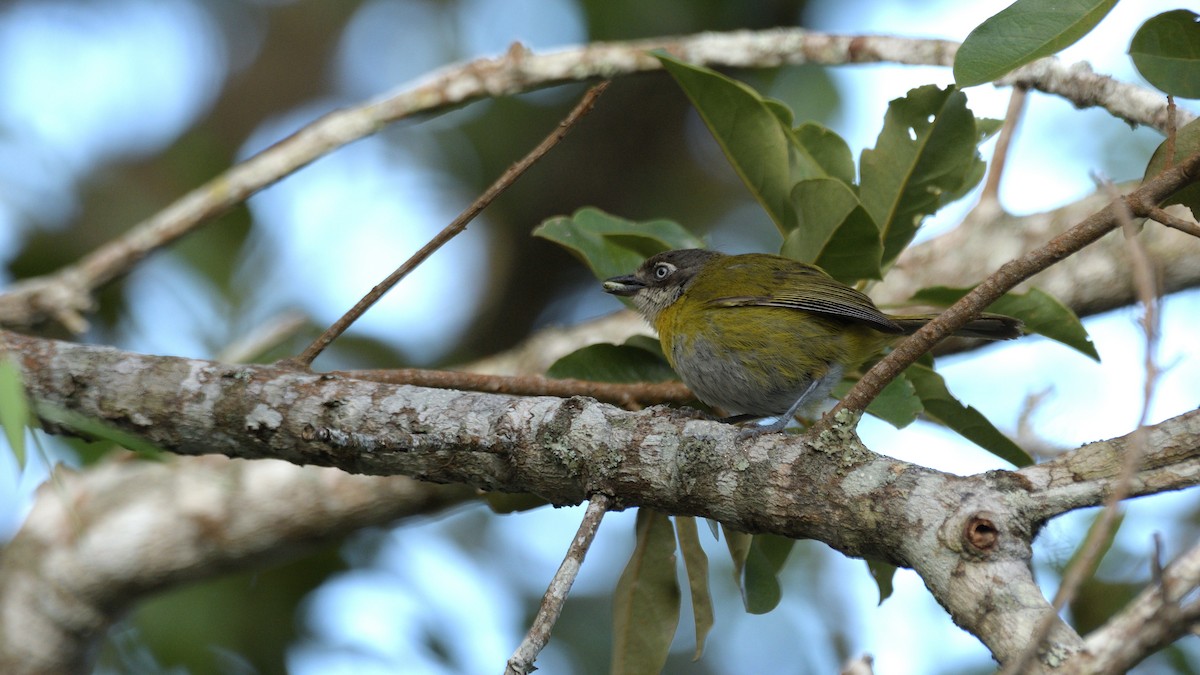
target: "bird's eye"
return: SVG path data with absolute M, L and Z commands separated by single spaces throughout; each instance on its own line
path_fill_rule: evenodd
M 664 280 L 670 275 L 674 268 L 670 265 L 666 263 L 658 263 L 653 270 L 653 275 L 656 280 Z

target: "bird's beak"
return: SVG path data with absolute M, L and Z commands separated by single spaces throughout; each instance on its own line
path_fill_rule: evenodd
M 645 287 L 645 284 L 635 276 L 631 275 L 608 278 L 603 283 L 603 290 L 608 293 L 621 296 L 631 296 L 635 294 Z

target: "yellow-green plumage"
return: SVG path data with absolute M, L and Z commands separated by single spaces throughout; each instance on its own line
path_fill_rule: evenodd
M 833 279 L 818 268 L 778 256 L 762 254 L 730 255 L 695 249 L 664 252 L 648 259 L 635 274 L 606 280 L 607 292 L 630 296 L 644 317 L 657 329 L 665 355 L 683 380 L 702 401 L 736 415 L 783 418 L 764 430 L 780 430 L 796 412 L 804 412 L 822 402 L 846 371 L 852 370 L 906 333 L 911 333 L 933 317 L 927 316 L 888 317 L 867 296 Z M 961 334 L 997 340 L 1020 335 L 1020 323 L 1008 317 L 987 314 L 961 330 Z

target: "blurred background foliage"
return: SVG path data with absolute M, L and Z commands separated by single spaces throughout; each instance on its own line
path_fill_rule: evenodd
M 447 63 L 503 52 L 514 39 L 539 50 L 588 42 L 784 26 L 883 32 L 893 17 L 956 3 L 685 0 L 347 0 L 336 2 L 269 0 L 19 0 L 0 7 L 0 283 L 49 273 L 111 240 L 197 186 L 325 112 L 378 96 Z M 102 290 L 87 341 L 154 353 L 209 357 L 282 311 L 298 308 L 310 317 L 309 327 L 268 359 L 293 354 L 438 230 L 560 121 L 585 88 L 573 85 L 465 106 L 434 118 L 404 122 L 325 157 L 214 221 Z M 339 547 L 256 572 L 235 574 L 155 597 L 114 630 L 102 653 L 100 672 L 277 673 L 498 671 L 524 630 L 578 520 L 578 511 L 546 509 L 498 518 L 475 506 L 398 528 L 354 533 Z M 575 323 L 619 308 L 562 248 L 528 235 L 544 219 L 591 205 L 628 219 L 670 218 L 729 252 L 778 249 L 778 234 L 732 172 L 682 93 L 663 73 L 617 80 L 584 122 L 419 273 L 406 281 L 315 363 L 318 369 L 457 364 L 510 347 L 541 326 Z M 977 640 L 954 629 L 914 576 L 897 577 L 897 594 L 880 609 L 865 566 L 809 541 L 798 545 L 785 572 L 785 605 L 765 616 L 744 615 L 720 543 L 709 541 L 717 624 L 704 659 L 694 663 L 686 608 L 667 672 L 828 672 L 865 649 L 885 654 L 878 672 L 991 672 L 992 663 Z M 633 543 L 632 513 L 610 516 L 539 666 L 551 673 L 603 671 L 608 661 L 611 590 Z M 735 72 L 738 79 L 845 134 L 856 151 L 870 138 L 844 128 L 860 112 L 873 135 L 888 100 L 911 84 L 865 85 L 859 69 L 794 68 Z M 1049 126 L 1060 153 L 1077 153 L 1115 178 L 1137 177 L 1157 138 L 1094 111 L 1078 113 L 1059 100 L 1048 104 L 1070 114 Z M 1111 599 L 1145 581 L 1144 550 L 1122 550 L 1102 567 L 1098 599 Z M 1073 609 L 1082 625 L 1094 625 L 1114 609 L 1109 602 L 1080 602 Z M 1173 649 L 1151 665 L 1194 673 L 1197 654 Z M 1173 512 L 1184 541 L 1195 540 L 1197 514 L 1191 506 Z M 1003 2 L 978 9 L 945 35 L 958 39 Z M 1070 555 L 1070 545 L 1050 536 L 1047 576 Z M 18 496 L 3 504 L 8 534 L 21 523 Z M 887 656 L 886 644 L 927 653 L 906 663 Z M 1073 194 L 1047 188 L 1041 204 L 1067 202 Z M 906 26 L 895 32 L 922 37 L 931 33 Z M 69 454 L 68 443 L 54 438 L 53 451 Z

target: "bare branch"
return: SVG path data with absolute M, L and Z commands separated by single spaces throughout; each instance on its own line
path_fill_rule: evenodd
M 406 475 L 442 482 L 459 482 L 490 490 L 534 492 L 556 504 L 577 503 L 590 494 L 612 494 L 615 507 L 645 506 L 676 514 L 709 517 L 741 530 L 820 540 L 849 555 L 874 557 L 914 568 L 958 624 L 978 635 L 1001 662 L 1016 657 L 1029 642 L 1034 626 L 1049 607 L 1030 572 L 1030 542 L 1040 522 L 1054 513 L 1097 503 L 1112 490 L 1121 467 L 1119 449 L 1129 438 L 1086 446 L 1039 467 L 967 477 L 953 476 L 871 453 L 842 425 L 812 441 L 775 435 L 743 440 L 730 425 L 690 418 L 668 409 L 631 413 L 585 399 L 527 398 L 388 385 L 288 370 L 274 366 L 235 366 L 169 357 L 156 357 L 5 334 L 22 361 L 23 376 L 39 410 L 68 409 L 184 454 L 222 452 L 249 458 L 276 457 L 299 463 L 331 465 L 353 472 Z M 1146 428 L 1146 458 L 1129 494 L 1145 494 L 1200 484 L 1200 410 Z M 1065 658 L 1082 648 L 1082 639 L 1058 621 L 1053 636 L 1056 652 L 1042 658 Z
M 1160 208 L 1150 210 L 1149 217 L 1155 221 L 1195 237 L 1200 237 L 1200 224 L 1177 217 Z
M 568 378 L 557 379 L 538 375 L 503 376 L 464 372 L 417 369 L 389 369 L 360 371 L 334 371 L 330 374 L 360 379 L 396 384 L 410 384 L 419 386 L 531 396 L 587 396 L 634 410 L 653 404 L 672 403 L 682 404 L 695 400 L 694 394 L 679 381 L 627 384 L 598 382 Z
M 298 466 L 278 461 L 246 462 L 213 456 L 164 462 L 108 462 L 78 473 L 59 468 L 55 479 L 43 486 L 25 526 L 0 552 L 0 671 L 7 673 L 86 672 L 96 644 L 111 624 L 149 594 L 195 580 L 213 577 L 231 568 L 265 564 L 332 542 L 356 528 L 386 523 L 472 498 L 476 491 L 462 486 L 434 486 L 403 477 L 358 476 L 331 469 Z
M 1065 674 L 1086 674 L 1091 675 L 1124 673 L 1152 653 L 1185 635 L 1200 621 L 1200 599 L 1193 597 L 1200 586 L 1200 545 L 1196 545 L 1163 570 L 1161 584 L 1153 584 L 1145 589 L 1127 606 L 1103 626 L 1087 636 L 1084 650 L 1066 663 L 1060 671 Z M 1191 594 L 1191 600 L 1183 602 Z
M 548 643 L 552 629 L 562 611 L 562 607 L 582 565 L 585 556 L 591 545 L 601 520 L 610 507 L 610 499 L 603 494 L 592 495 L 576 534 L 561 564 L 545 592 L 539 610 L 527 635 L 507 663 L 505 675 L 527 675 L 536 669 L 533 664 L 537 656 Z
M 510 167 L 452 222 L 387 277 L 368 292 L 365 296 L 308 346 L 300 355 L 287 361 L 291 365 L 308 367 L 319 354 L 389 290 L 446 243 L 463 231 L 469 223 L 532 166 L 561 141 L 567 134 L 594 106 L 597 99 L 609 85 L 606 81 L 589 89 L 563 121 L 532 150 Z
M 787 64 L 839 65 L 878 62 L 950 66 L 958 46 L 955 42 L 880 36 L 838 36 L 793 29 L 772 29 L 593 44 L 538 55 L 517 44 L 499 59 L 478 59 L 444 68 L 396 92 L 361 105 L 329 113 L 285 139 L 207 182 L 133 228 L 126 234 L 52 275 L 23 280 L 0 298 L 0 326 L 29 326 L 53 318 L 76 333 L 87 329 L 83 314 L 92 309 L 92 294 L 98 287 L 127 272 L 134 264 L 273 183 L 343 145 L 372 134 L 388 124 L 419 114 L 441 111 L 484 97 L 510 95 L 558 84 L 621 76 L 662 68 L 649 52 L 660 48 L 699 66 L 772 67 Z M 1093 73 L 1086 64 L 1066 66 L 1054 59 L 1043 59 L 1018 71 L 1001 82 L 1036 89 L 1066 98 L 1080 107 L 1100 106 L 1129 122 L 1166 130 L 1167 109 L 1158 93 Z M 1178 110 L 1179 125 L 1195 117 Z

